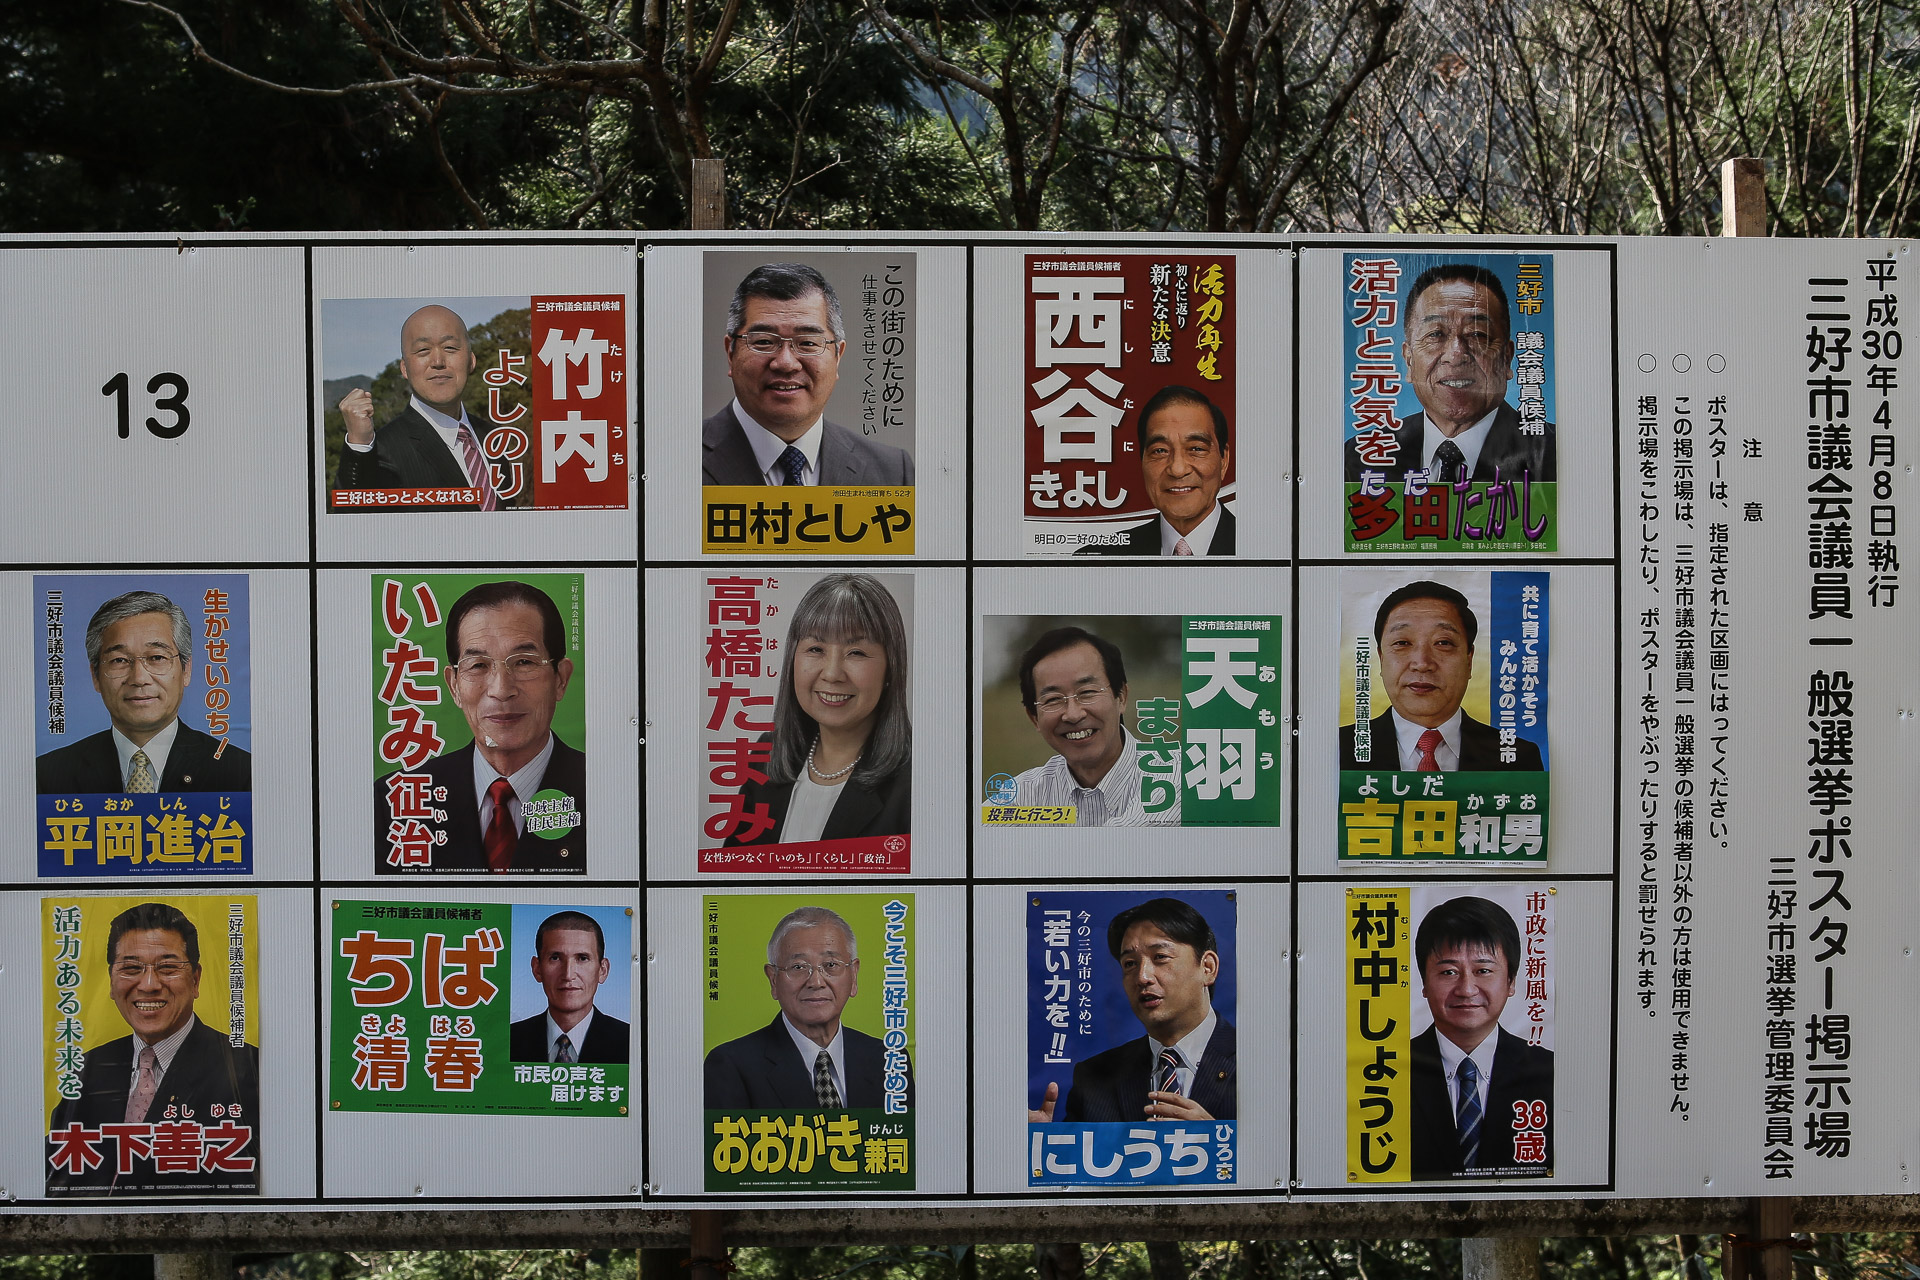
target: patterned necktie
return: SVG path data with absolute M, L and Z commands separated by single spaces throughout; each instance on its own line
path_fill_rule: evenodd
M 554 1061 L 558 1063 L 576 1063 L 578 1058 L 573 1045 L 568 1035 L 563 1032 L 555 1041 L 555 1054 Z
M 1177 1050 L 1170 1046 L 1162 1049 L 1159 1059 L 1159 1067 L 1156 1090 L 1165 1093 L 1181 1094 L 1178 1070 L 1182 1063 L 1181 1057 Z
M 467 474 L 472 485 L 482 491 L 481 510 L 496 511 L 500 504 L 490 481 L 490 469 L 478 446 L 476 437 L 469 423 L 462 421 L 459 427 L 458 435 Z
M 128 1097 L 124 1120 L 128 1124 L 143 1122 L 156 1095 L 158 1087 L 158 1067 L 157 1056 L 152 1046 L 142 1046 L 138 1059 L 140 1074 L 139 1082 Z
M 157 790 L 155 777 L 151 766 L 151 762 L 144 750 L 136 750 L 132 757 L 126 788 L 128 793 L 153 793 Z
M 1452 440 L 1445 440 L 1436 451 L 1434 461 L 1435 477 L 1437 481 L 1450 484 L 1455 483 L 1465 478 L 1465 460 L 1463 452 Z
M 838 1108 L 843 1105 L 834 1080 L 831 1056 L 826 1048 L 821 1048 L 817 1054 L 814 1065 L 813 1075 L 816 1100 L 820 1106 L 828 1108 Z
M 1417 772 L 1441 772 L 1435 753 L 1438 746 L 1442 744 L 1443 737 L 1439 730 L 1430 728 L 1423 732 L 1416 745 L 1420 754 L 1417 764 Z
M 500 776 L 489 787 L 488 796 L 493 805 L 492 817 L 485 834 L 483 842 L 490 870 L 497 873 L 506 871 L 511 864 L 517 844 L 517 835 L 508 804 L 516 797 L 509 780 Z
M 1457 1071 L 1456 1078 L 1459 1099 L 1456 1111 L 1456 1124 L 1463 1169 L 1476 1168 L 1482 1116 L 1482 1108 L 1478 1091 L 1478 1069 L 1471 1056 L 1463 1059 Z
M 788 445 L 778 459 L 776 464 L 785 470 L 786 484 L 798 486 L 804 484 L 804 475 L 807 462 L 806 455 L 797 446 Z
M 1188 556 L 1190 557 L 1194 555 L 1192 548 L 1184 537 L 1180 537 L 1176 542 L 1173 551 L 1174 556 Z

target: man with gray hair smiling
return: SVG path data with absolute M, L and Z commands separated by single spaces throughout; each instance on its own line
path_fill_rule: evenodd
M 192 627 L 184 611 L 164 594 L 139 589 L 106 600 L 94 613 L 86 631 L 86 650 L 92 682 L 107 711 L 112 727 L 37 757 L 37 791 L 42 794 L 226 792 L 251 791 L 251 759 L 247 751 L 181 723 L 178 711 L 193 674 Z
M 707 1055 L 704 1066 L 704 1107 L 709 1110 L 755 1110 L 878 1109 L 884 1105 L 884 1046 L 881 1040 L 841 1024 L 842 1011 L 858 989 L 857 940 L 843 917 L 825 907 L 803 906 L 785 915 L 775 927 L 769 941 L 765 969 L 771 995 L 781 1009 L 769 1025 L 744 1037 L 720 1044 Z M 907 1106 L 914 1105 L 910 1066 L 907 1073 Z
M 825 419 L 824 412 L 835 386 L 846 344 L 839 300 L 831 283 L 818 270 L 800 263 L 769 263 L 753 269 L 735 289 L 722 341 L 735 398 L 704 421 L 702 482 L 706 485 L 912 485 L 914 480 L 913 458 L 898 447 L 877 443 Z

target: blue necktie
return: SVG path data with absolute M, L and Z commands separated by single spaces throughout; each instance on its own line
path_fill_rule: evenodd
M 1177 1050 L 1170 1046 L 1163 1049 L 1159 1059 L 1159 1071 L 1156 1086 L 1157 1091 L 1182 1095 L 1178 1073 L 1182 1060 Z
M 795 446 L 789 445 L 779 457 L 778 463 L 785 471 L 787 485 L 802 485 L 806 461 L 806 455 Z
M 1456 1111 L 1456 1124 L 1463 1169 L 1476 1168 L 1482 1117 L 1482 1109 L 1478 1094 L 1478 1069 L 1473 1059 L 1468 1057 L 1463 1059 L 1457 1071 L 1456 1079 L 1459 1099 Z

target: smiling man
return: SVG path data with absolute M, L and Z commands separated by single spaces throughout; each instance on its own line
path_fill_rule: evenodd
M 1217 497 L 1231 465 L 1232 456 L 1227 415 L 1198 390 L 1174 384 L 1155 393 L 1143 406 L 1136 421 L 1145 492 L 1158 514 L 1157 519 L 1129 529 L 1125 541 L 1111 544 L 1089 544 L 1078 548 L 1077 555 L 1126 555 L 1192 557 L 1235 555 L 1237 538 L 1235 516 Z
M 1353 724 L 1340 730 L 1343 771 L 1392 770 L 1427 772 L 1541 770 L 1543 765 L 1538 745 L 1522 737 L 1503 749 L 1498 731 L 1466 714 L 1461 705 L 1470 682 L 1478 622 L 1464 595 L 1452 587 L 1428 580 L 1405 585 L 1388 594 L 1376 614 L 1373 637 L 1380 671 L 1374 688 L 1386 691 L 1392 708 L 1372 720 L 1372 760 L 1356 760 Z
M 334 481 L 335 489 L 404 488 L 417 487 L 475 489 L 481 494 L 477 509 L 496 510 L 499 506 L 489 466 L 481 452 L 479 435 L 462 403 L 466 385 L 477 364 L 463 320 L 446 306 L 428 305 L 411 313 L 401 330 L 401 367 L 411 392 L 408 406 L 376 432 L 373 421 L 374 403 L 370 391 L 355 387 L 338 404 L 347 430 Z
M 709 1110 L 806 1110 L 883 1107 L 885 1090 L 884 1047 L 882 1040 L 842 1024 L 842 1013 L 858 991 L 859 962 L 855 934 L 841 915 L 821 906 L 802 906 L 782 917 L 770 935 L 764 971 L 779 1012 L 765 1028 L 715 1047 L 704 1060 L 704 1107 Z M 910 1064 L 906 1081 L 906 1106 L 913 1107 L 914 1091 Z
M 1023 654 L 1018 665 L 1022 702 L 1031 723 L 1055 754 L 1045 762 L 1014 777 L 1015 807 L 1075 806 L 1078 826 L 1179 825 L 1181 809 L 1177 792 L 1168 810 L 1147 813 L 1142 796 L 1142 775 L 1124 717 L 1129 694 L 1123 656 L 1113 643 L 1082 628 L 1072 625 L 1043 633 Z
M 1549 421 L 1537 436 L 1523 433 L 1517 409 L 1505 400 L 1515 352 L 1508 296 L 1500 279 L 1482 265 L 1449 262 L 1428 268 L 1415 279 L 1404 304 L 1401 356 L 1423 411 L 1407 417 L 1393 435 L 1398 446 L 1393 464 L 1383 468 L 1365 466 L 1355 443 L 1346 448 L 1345 480 L 1359 483 L 1368 473 L 1389 482 L 1405 481 L 1408 472 L 1425 472 L 1433 484 L 1502 479 L 1540 482 L 1556 480 L 1555 425 Z
M 707 485 L 910 485 L 915 481 L 913 460 L 903 449 L 875 442 L 824 419 L 846 344 L 839 300 L 831 284 L 816 269 L 799 263 L 771 263 L 755 268 L 735 288 L 722 341 L 735 398 L 703 422 L 703 483 Z
M 531 960 L 532 973 L 549 1001 L 545 1012 L 514 1022 L 510 1028 L 510 1059 L 517 1062 L 628 1064 L 631 1038 L 629 1023 L 596 1008 L 597 989 L 606 982 L 611 971 L 601 926 L 592 916 L 576 911 L 560 911 L 544 920 L 537 931 L 535 952 Z
M 202 980 L 197 928 L 177 907 L 161 903 L 144 903 L 125 910 L 110 923 L 105 955 L 110 995 L 131 1033 L 86 1051 L 79 1096 L 63 1101 L 52 1116 L 51 1129 L 190 1122 L 209 1130 L 232 1122 L 215 1143 L 234 1144 L 243 1136 L 234 1129 L 250 1130 L 218 1169 L 205 1171 L 200 1166 L 157 1172 L 150 1156 L 135 1158 L 133 1171 L 121 1176 L 112 1157 L 77 1176 L 61 1170 L 49 1175 L 48 1192 L 221 1194 L 250 1193 L 258 1190 L 259 1054 L 255 1045 L 238 1044 L 197 1019 L 194 1008 Z
M 1489 900 L 1472 896 L 1449 899 L 1426 913 L 1415 934 L 1415 956 L 1433 1025 L 1410 1041 L 1413 1176 L 1416 1180 L 1492 1175 L 1495 1171 L 1544 1173 L 1552 1170 L 1553 1053 L 1499 1027 L 1501 1012 L 1514 993 L 1521 954 L 1519 929 L 1506 909 Z M 1521 1165 L 1514 1152 L 1515 1116 L 1538 1111 L 1521 1104 L 1544 1102 L 1548 1120 L 1544 1161 Z
M 476 586 L 456 600 L 447 614 L 445 682 L 452 701 L 462 710 L 473 737 L 469 744 L 431 759 L 408 777 L 429 777 L 444 841 L 433 846 L 430 866 L 395 868 L 383 862 L 378 870 L 585 873 L 585 755 L 550 731 L 554 716 L 573 676 L 574 664 L 566 654 L 566 630 L 558 607 L 544 592 L 525 582 L 505 581 Z M 388 849 L 405 823 L 395 818 L 391 797 L 397 775 L 375 779 L 375 848 Z
M 39 794 L 135 792 L 218 792 L 251 791 L 251 765 L 249 752 L 181 723 L 178 712 L 193 675 L 192 625 L 184 612 L 164 594 L 133 590 L 106 601 L 93 613 L 85 636 L 91 680 L 108 713 L 111 727 L 36 758 L 36 783 Z
M 1234 1119 L 1237 1107 L 1237 1038 L 1234 1026 L 1213 1009 L 1211 995 L 1220 967 L 1217 939 L 1209 924 L 1189 903 L 1163 896 L 1116 913 L 1107 930 L 1107 947 L 1119 966 L 1126 997 L 1147 1034 L 1076 1064 L 1065 1100 L 1063 1120 L 1099 1123 Z M 1038 1110 L 1029 1111 L 1030 1122 L 1052 1122 L 1059 1096 L 1058 1083 L 1048 1083 Z

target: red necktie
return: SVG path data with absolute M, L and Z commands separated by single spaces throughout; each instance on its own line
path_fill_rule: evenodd
M 1436 772 L 1441 771 L 1435 755 L 1436 749 L 1443 742 L 1443 737 L 1439 730 L 1430 728 L 1424 731 L 1416 745 L 1420 754 L 1417 766 L 1418 772 Z
M 498 510 L 498 499 L 491 484 L 490 469 L 478 446 L 475 434 L 470 425 L 463 421 L 458 427 L 458 437 L 463 453 L 465 468 L 472 484 L 482 492 L 481 509 L 485 511 Z
M 490 870 L 497 873 L 506 871 L 511 864 L 517 843 L 517 833 L 508 807 L 515 794 L 508 779 L 500 776 L 490 786 L 488 796 L 494 807 L 491 820 L 483 840 Z

